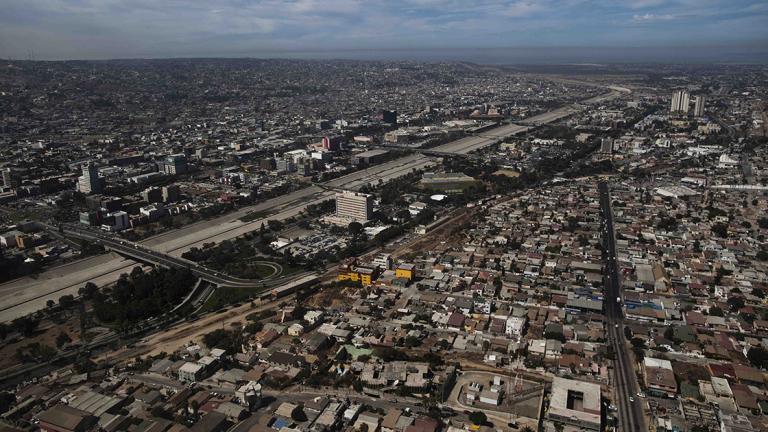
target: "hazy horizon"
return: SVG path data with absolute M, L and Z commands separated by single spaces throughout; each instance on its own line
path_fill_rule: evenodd
M 479 0 L 469 5 L 457 0 L 397 0 L 389 2 L 356 0 L 218 0 L 202 3 L 186 0 L 28 0 L 24 2 L 0 0 L 0 58 L 52 60 L 89 60 L 147 58 L 245 57 L 268 58 L 460 60 L 492 64 L 623 63 L 646 62 L 675 63 L 768 63 L 768 2 L 751 0 Z

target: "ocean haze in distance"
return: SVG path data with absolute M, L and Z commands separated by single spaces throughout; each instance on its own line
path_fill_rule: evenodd
M 632 63 L 643 62 L 682 63 L 768 63 L 768 3 L 764 0 L 477 0 L 470 2 L 459 0 L 289 0 L 216 0 L 204 2 L 189 0 L 0 0 L 0 58 L 54 60 L 79 59 L 229 57 L 386 60 L 465 61 L 490 64 Z

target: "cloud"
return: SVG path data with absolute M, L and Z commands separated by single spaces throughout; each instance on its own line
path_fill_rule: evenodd
M 0 0 L 0 57 L 25 57 L 28 49 L 34 50 L 38 58 L 86 58 L 193 55 L 198 48 L 207 55 L 247 52 L 251 50 L 289 50 L 442 47 L 617 45 L 626 40 L 634 44 L 659 43 L 715 42 L 736 37 L 761 42 L 768 38 L 768 30 L 752 18 L 737 34 L 716 24 L 724 21 L 744 19 L 766 12 L 765 3 L 754 0 L 472 0 L 261 0 L 23 0 Z M 675 19 L 675 29 L 659 25 L 657 32 L 642 31 L 649 26 Z
M 503 15 L 516 18 L 529 16 L 533 14 L 541 11 L 545 9 L 541 2 L 527 1 L 518 1 L 511 4 L 503 10 Z
M 640 9 L 652 7 L 657 7 L 668 3 L 668 0 L 630 0 L 625 2 L 629 8 L 634 9 Z
M 651 13 L 647 13 L 641 15 L 635 14 L 632 19 L 633 22 L 642 23 L 652 22 L 657 21 L 663 21 L 672 20 L 676 18 L 674 15 L 669 14 L 665 14 L 659 15 Z

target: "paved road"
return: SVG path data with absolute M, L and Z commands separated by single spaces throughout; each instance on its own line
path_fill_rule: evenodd
M 623 330 L 623 316 L 620 303 L 616 300 L 621 297 L 620 281 L 616 257 L 615 235 L 609 188 L 607 182 L 599 182 L 599 189 L 604 221 L 603 227 L 606 240 L 605 244 L 607 261 L 604 281 L 606 288 L 605 313 L 607 320 L 609 342 L 615 352 L 614 371 L 614 394 L 616 398 L 614 404 L 618 407 L 619 415 L 619 430 L 634 432 L 647 430 L 643 413 L 643 400 L 637 396 L 639 387 Z
M 173 268 L 187 268 L 197 277 L 220 286 L 255 288 L 264 288 L 295 279 L 297 275 L 293 275 L 286 277 L 269 277 L 259 280 L 241 279 L 224 274 L 191 261 L 154 250 L 143 245 L 115 238 L 108 234 L 68 224 L 62 227 L 65 234 L 97 243 L 109 249 L 144 262 L 151 263 Z M 280 266 L 273 263 L 266 263 L 274 268 L 276 276 Z M 311 272 L 306 272 L 297 276 L 307 275 Z

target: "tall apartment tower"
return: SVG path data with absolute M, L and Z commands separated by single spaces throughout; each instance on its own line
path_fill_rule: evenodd
M 83 175 L 79 179 L 79 191 L 86 194 L 101 194 L 104 190 L 104 183 L 103 179 L 99 177 L 97 168 L 93 163 L 85 164 L 82 169 Z
M 188 168 L 187 159 L 184 154 L 174 154 L 166 157 L 164 167 L 164 171 L 166 174 L 173 175 L 182 174 L 188 172 Z
M 705 103 L 706 101 L 704 96 L 700 95 L 696 96 L 695 100 L 694 109 L 694 116 L 698 117 L 702 117 L 704 115 L 705 109 Z
M 690 99 L 690 95 L 688 91 L 684 90 L 678 90 L 673 93 L 672 101 L 670 109 L 670 113 L 683 113 L 687 114 L 689 109 Z
M 3 187 L 10 188 L 13 186 L 12 183 L 12 173 L 10 168 L 6 168 L 1 170 L 0 171 L 0 179 Z
M 373 208 L 373 196 L 368 194 L 349 191 L 344 191 L 336 194 L 336 216 L 340 218 L 348 219 L 356 222 L 365 223 L 372 218 Z

